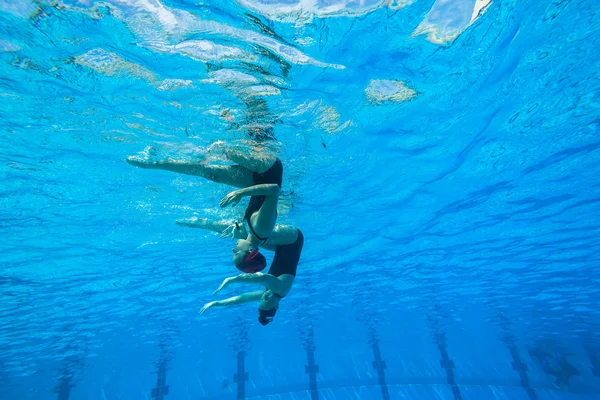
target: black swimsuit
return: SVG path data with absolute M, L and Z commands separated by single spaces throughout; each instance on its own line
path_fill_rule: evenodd
M 253 180 L 255 185 L 266 184 L 276 184 L 281 188 L 282 184 L 283 170 L 283 166 L 281 160 L 277 158 L 274 164 L 266 171 L 262 173 L 253 172 Z M 267 241 L 268 238 L 262 238 L 256 234 L 250 222 L 251 216 L 261 208 L 267 196 L 251 196 L 249 203 L 244 216 L 244 221 L 253 235 L 263 243 Z
M 296 276 L 297 268 L 304 242 L 304 236 L 300 229 L 298 229 L 298 237 L 294 243 L 286 245 L 276 245 L 275 254 L 273 260 L 269 269 L 268 274 L 274 275 L 276 277 L 286 274 Z
M 273 260 L 269 269 L 268 274 L 274 275 L 276 277 L 286 274 L 296 276 L 297 269 L 304 241 L 304 237 L 300 229 L 298 229 L 298 237 L 294 243 L 286 245 L 276 245 L 275 254 Z M 273 294 L 281 299 L 286 296 L 281 296 L 273 292 Z

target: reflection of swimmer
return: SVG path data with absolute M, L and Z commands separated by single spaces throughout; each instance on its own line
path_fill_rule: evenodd
M 570 385 L 570 380 L 572 377 L 580 375 L 579 370 L 572 365 L 568 360 L 565 354 L 561 352 L 561 353 L 555 355 L 554 363 L 550 365 L 547 372 L 550 373 L 556 377 L 554 384 L 559 388 L 568 388 Z
M 274 124 L 280 122 L 277 117 L 269 113 L 266 102 L 262 99 L 257 97 L 251 98 L 242 98 L 241 100 L 246 104 L 247 108 L 246 112 L 240 122 L 237 122 L 234 114 L 232 114 L 230 109 L 224 109 L 221 113 L 220 117 L 230 123 L 233 129 L 246 131 L 249 139 L 258 142 L 272 141 L 276 140 L 274 132 Z
M 262 245 L 265 249 L 274 251 L 275 253 L 272 263 L 267 274 L 255 273 L 248 273 L 237 276 L 226 278 L 221 285 L 213 294 L 217 293 L 234 283 L 240 283 L 257 284 L 265 286 L 264 290 L 246 293 L 223 300 L 213 301 L 204 305 L 200 311 L 201 315 L 210 308 L 218 306 L 230 306 L 258 300 L 258 320 L 262 325 L 266 325 L 272 321 L 278 309 L 280 300 L 287 295 L 293 284 L 304 241 L 303 233 L 295 227 L 278 225 L 271 233 L 267 241 Z M 227 222 L 216 222 L 206 225 L 207 229 L 218 231 L 227 226 Z M 245 233 L 242 229 L 234 231 L 234 237 L 243 237 Z
M 266 101 L 264 99 L 257 97 L 251 97 L 243 99 L 243 100 L 247 107 L 247 112 L 244 120 L 241 124 L 245 127 L 250 139 L 258 141 L 275 140 L 273 125 L 279 121 L 277 117 L 271 114 L 268 109 Z

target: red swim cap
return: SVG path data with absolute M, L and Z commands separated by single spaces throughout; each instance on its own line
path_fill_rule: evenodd
M 266 258 L 261 253 L 256 250 L 252 250 L 246 257 L 237 267 L 241 271 L 245 273 L 253 273 L 261 271 L 266 267 Z

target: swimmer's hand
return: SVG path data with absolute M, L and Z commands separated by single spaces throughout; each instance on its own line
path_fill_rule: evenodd
M 217 304 L 217 301 L 211 301 L 213 302 L 206 303 L 201 309 L 199 313 L 202 315 L 203 314 L 210 308 L 211 308 Z
M 244 197 L 240 191 L 234 191 L 225 196 L 221 201 L 220 204 L 221 207 L 225 207 L 230 204 L 234 206 L 238 204 L 242 197 Z
M 225 238 L 230 237 L 233 239 L 239 239 L 246 238 L 248 234 L 245 234 L 245 228 L 243 232 L 242 230 L 243 226 L 240 226 L 236 221 L 236 223 L 229 226 L 222 231 L 221 234 L 220 238 Z
M 220 238 L 226 238 L 230 237 L 233 239 L 235 238 L 235 234 L 236 226 L 237 225 L 233 224 L 231 225 L 230 225 L 221 232 Z
M 213 294 L 214 295 L 215 295 L 225 288 L 230 285 L 235 277 L 229 277 L 225 279 L 219 287 Z

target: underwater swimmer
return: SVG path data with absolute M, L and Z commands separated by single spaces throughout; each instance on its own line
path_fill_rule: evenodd
M 235 206 L 243 197 L 250 196 L 250 200 L 244 215 L 243 224 L 248 234 L 245 239 L 239 241 L 234 259 L 235 266 L 242 271 L 250 273 L 260 271 L 266 267 L 266 259 L 259 251 L 259 246 L 267 240 L 277 220 L 277 207 L 283 174 L 283 166 L 281 160 L 275 157 L 255 154 L 248 154 L 232 149 L 223 149 L 228 159 L 239 164 L 231 166 L 215 166 L 202 163 L 193 163 L 169 160 L 165 161 L 150 161 L 149 157 L 143 158 L 137 156 L 129 157 L 125 160 L 132 165 L 145 168 L 163 169 L 191 175 L 201 176 L 213 181 L 223 183 L 242 188 L 228 194 L 220 203 L 222 208 L 230 204 Z M 188 220 L 187 226 L 194 225 L 202 228 L 203 220 Z
M 221 200 L 220 206 L 224 207 L 230 204 L 235 206 L 239 202 L 242 197 L 251 196 L 249 204 L 244 215 L 243 224 L 245 236 L 240 238 L 233 249 L 233 263 L 239 270 L 245 273 L 254 273 L 263 270 L 266 266 L 266 259 L 259 251 L 259 247 L 266 243 L 275 226 L 277 218 L 277 206 L 280 190 L 280 186 L 273 183 L 256 185 L 235 191 L 230 193 Z
M 297 268 L 304 242 L 304 237 L 301 231 L 295 227 L 278 225 L 273 230 L 266 242 L 262 245 L 265 249 L 274 251 L 275 255 L 267 274 L 258 273 L 244 273 L 240 275 L 226 278 L 213 295 L 218 293 L 230 285 L 236 283 L 258 284 L 264 286 L 264 290 L 249 292 L 223 300 L 209 302 L 202 307 L 200 314 L 204 313 L 210 308 L 236 305 L 254 301 L 258 301 L 258 320 L 264 327 L 272 321 L 279 307 L 280 300 L 288 294 L 296 277 Z M 208 229 L 216 230 L 223 227 L 225 223 L 212 223 Z M 242 229 L 236 229 L 233 237 L 243 237 L 245 233 Z M 233 249 L 235 263 L 237 248 L 240 243 L 240 238 Z

